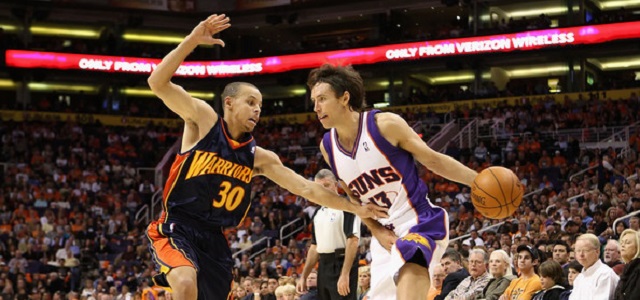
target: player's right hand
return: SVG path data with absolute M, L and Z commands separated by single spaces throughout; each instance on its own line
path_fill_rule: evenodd
M 212 36 L 230 27 L 229 18 L 224 14 L 219 15 L 213 14 L 203 21 L 198 24 L 187 37 L 187 39 L 191 40 L 199 45 L 220 45 L 224 47 L 225 45 L 223 40 L 215 38 Z
M 306 279 L 304 278 L 300 278 L 297 283 L 296 286 L 296 292 L 299 294 L 303 294 L 307 293 L 308 289 L 306 285 Z
M 383 207 L 370 203 L 368 203 L 368 204 L 360 206 L 357 208 L 356 213 L 360 218 L 371 218 L 376 220 L 382 218 L 388 218 L 389 216 L 387 212 L 388 212 L 388 208 Z

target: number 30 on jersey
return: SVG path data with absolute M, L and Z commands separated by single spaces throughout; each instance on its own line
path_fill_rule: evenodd
M 236 209 L 240 204 L 244 198 L 245 192 L 244 188 L 238 186 L 234 186 L 228 181 L 221 182 L 219 194 L 220 198 L 213 200 L 213 207 L 218 208 L 224 207 L 227 211 L 232 211 Z

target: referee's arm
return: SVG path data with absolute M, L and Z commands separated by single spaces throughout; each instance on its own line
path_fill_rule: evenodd
M 347 240 L 346 244 L 345 253 L 345 257 L 340 276 L 338 283 L 338 291 L 341 296 L 346 296 L 351 292 L 349 286 L 350 285 L 349 280 L 351 269 L 355 260 L 358 251 L 359 239 L 356 235 L 351 235 Z
M 306 284 L 306 280 L 312 270 L 318 262 L 319 258 L 319 255 L 316 248 L 316 244 L 312 244 L 309 249 L 306 257 L 305 264 L 303 269 L 302 276 L 299 280 L 297 288 L 297 293 L 305 293 L 308 289 Z

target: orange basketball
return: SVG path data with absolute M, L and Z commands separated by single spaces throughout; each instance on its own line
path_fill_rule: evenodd
M 502 167 L 494 166 L 486 169 L 479 173 L 475 179 L 471 188 L 471 199 L 474 206 L 481 214 L 488 218 L 495 219 L 500 219 L 508 217 L 512 215 L 521 203 L 524 190 L 522 184 L 515 174 L 509 169 Z

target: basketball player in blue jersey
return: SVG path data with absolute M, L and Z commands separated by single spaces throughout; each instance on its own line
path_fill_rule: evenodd
M 365 203 L 372 203 L 389 209 L 389 216 L 378 220 L 362 219 L 375 235 L 371 242 L 372 263 L 371 268 L 371 289 L 369 295 L 371 300 L 408 299 L 426 299 L 430 284 L 429 267 L 438 263 L 448 243 L 448 216 L 445 210 L 432 204 L 427 197 L 427 186 L 419 177 L 415 160 L 439 175 L 451 180 L 470 186 L 478 173 L 450 157 L 432 150 L 401 117 L 395 114 L 376 111 L 363 111 L 365 92 L 361 76 L 350 67 L 337 67 L 326 65 L 311 71 L 308 81 L 315 112 L 323 126 L 332 129 L 325 134 L 320 146 L 322 154 L 351 197 Z
M 160 271 L 154 278 L 155 284 L 172 288 L 174 300 L 193 300 L 228 299 L 232 278 L 232 262 L 230 249 L 222 231 L 224 227 L 237 226 L 246 215 L 250 205 L 251 183 L 252 176 L 263 175 L 292 192 L 323 205 L 355 213 L 363 217 L 386 216 L 385 212 L 354 204 L 329 191 L 319 184 L 307 180 L 284 166 L 275 153 L 258 147 L 250 133 L 259 121 L 262 99 L 260 92 L 253 84 L 238 82 L 227 85 L 222 94 L 224 118 L 220 118 L 212 108 L 203 101 L 192 97 L 179 86 L 171 82 L 171 78 L 185 58 L 200 44 L 225 46 L 222 40 L 215 39 L 213 35 L 229 27 L 229 19 L 224 15 L 213 15 L 198 24 L 188 36 L 171 52 L 163 60 L 152 73 L 148 80 L 151 89 L 168 107 L 185 121 L 181 150 L 172 166 L 164 191 L 163 211 L 159 219 L 151 223 L 147 230 L 151 251 Z

